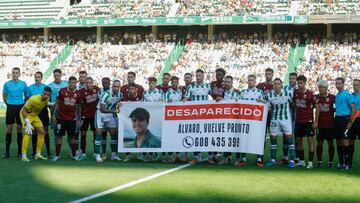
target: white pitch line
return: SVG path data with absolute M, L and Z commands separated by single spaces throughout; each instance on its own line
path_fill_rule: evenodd
M 180 165 L 180 166 L 151 175 L 144 178 L 139 179 L 125 184 L 121 185 L 118 186 L 105 191 L 88 196 L 77 200 L 71 201 L 68 203 L 79 203 L 87 201 L 100 197 L 119 191 L 133 186 L 139 184 L 156 178 L 162 176 L 176 171 L 190 166 L 191 165 L 190 163 L 188 164 Z

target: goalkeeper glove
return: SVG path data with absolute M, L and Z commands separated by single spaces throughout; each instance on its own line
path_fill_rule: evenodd
M 30 121 L 29 118 L 26 118 L 25 121 L 26 122 L 25 133 L 29 135 L 32 135 L 33 130 L 34 130 L 33 126 L 32 126 Z

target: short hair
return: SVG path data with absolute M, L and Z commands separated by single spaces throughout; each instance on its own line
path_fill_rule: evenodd
M 297 77 L 297 81 L 302 81 L 306 82 L 307 80 L 307 79 L 304 75 L 300 75 Z
M 135 108 L 137 109 L 133 110 L 129 116 L 129 118 L 134 119 L 134 118 L 142 121 L 147 121 L 145 122 L 149 123 L 150 115 L 148 111 L 146 109 L 142 108 Z
M 20 72 L 20 68 L 18 67 L 14 67 L 13 66 L 12 71 L 16 70 Z
M 205 73 L 202 69 L 198 69 L 197 68 L 196 73 L 200 73 L 204 74 Z
M 45 88 L 44 86 L 44 91 L 48 92 L 49 93 L 53 92 L 52 91 L 52 89 L 50 87 L 46 86 Z
M 155 82 L 156 83 L 157 82 L 157 78 L 153 77 L 149 77 L 148 80 L 149 84 L 151 82 Z
M 115 79 L 113 82 L 113 84 L 118 82 L 119 83 L 121 84 L 121 81 L 119 79 Z
M 264 71 L 267 72 L 269 72 L 274 73 L 274 70 L 270 68 L 268 68 Z
M 226 73 L 226 72 L 223 68 L 219 68 L 215 70 L 215 72 L 219 72 L 223 74 L 224 76 Z
M 192 76 L 190 77 L 194 76 L 190 73 L 188 72 L 184 74 L 184 78 L 186 75 Z
M 86 74 L 87 76 L 87 72 L 84 70 L 83 70 L 79 72 L 79 76 L 81 74 Z
M 328 82 L 325 80 L 321 80 L 317 82 L 317 86 L 319 87 L 323 87 L 328 88 L 329 86 Z
M 93 78 L 89 76 L 90 77 L 88 77 L 84 80 L 89 80 L 93 81 Z
M 292 72 L 288 75 L 290 76 L 288 77 L 293 76 L 297 77 L 297 73 L 296 72 Z
M 229 75 L 224 78 L 226 79 L 231 79 L 229 80 L 233 81 L 233 77 Z
M 103 76 L 102 81 L 106 81 L 105 80 L 110 82 L 110 78 L 108 77 L 104 77 Z
M 132 71 L 131 71 L 126 74 L 128 75 L 134 75 L 132 76 L 136 77 L 136 73 Z
M 360 79 L 354 79 L 353 82 L 360 82 Z
M 342 77 L 337 77 L 336 80 L 340 80 L 342 83 L 343 85 L 345 83 L 345 79 Z
M 173 76 L 169 79 L 172 81 L 175 80 L 179 80 L 179 77 L 175 76 Z
M 247 78 L 254 77 L 252 78 L 256 79 L 256 76 L 253 74 L 251 74 L 247 76 Z
M 34 75 L 39 74 L 41 75 L 41 78 L 43 78 L 43 73 L 41 71 L 37 71 L 37 73 L 36 71 Z
M 133 87 L 137 88 L 137 85 L 133 82 L 128 84 L 129 87 Z
M 69 81 L 77 81 L 77 78 L 73 76 L 70 76 L 68 80 Z
M 281 85 L 283 83 L 281 79 L 280 78 L 276 78 L 275 77 L 274 82 L 276 81 L 280 81 Z
M 53 74 L 56 73 L 62 74 L 62 71 L 59 69 L 55 69 L 54 71 L 53 69 Z
M 162 77 L 163 76 L 168 75 L 170 77 L 172 76 L 168 73 L 163 73 Z

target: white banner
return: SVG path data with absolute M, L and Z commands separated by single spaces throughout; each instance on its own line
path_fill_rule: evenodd
M 119 125 L 119 143 L 118 148 L 119 152 L 207 152 L 211 151 L 222 152 L 240 152 L 258 154 L 263 154 L 268 106 L 264 104 L 253 101 L 222 101 L 220 102 L 210 101 L 204 102 L 157 103 L 147 102 L 130 102 L 124 103 L 120 110 Z

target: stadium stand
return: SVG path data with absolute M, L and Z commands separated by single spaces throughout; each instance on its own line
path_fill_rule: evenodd
M 31 19 L 56 19 L 58 15 L 63 8 L 63 5 L 56 4 L 55 0 L 0 0 L 0 20 L 8 20 Z
M 359 15 L 360 13 L 360 4 L 358 0 L 316 0 L 306 1 L 302 0 L 301 3 L 302 8 L 300 9 L 298 14 L 301 15 L 340 15 L 351 14 L 355 14 Z
M 345 77 L 347 86 L 346 89 L 352 91 L 352 80 L 360 77 L 359 68 L 360 70 L 360 52 L 359 35 L 356 33 L 346 33 L 335 35 L 333 40 L 327 38 L 319 35 L 311 37 L 313 38 L 306 47 L 303 60 L 301 64 L 297 66 L 297 72 L 300 74 L 304 74 L 309 80 L 309 87 L 312 89 L 316 89 L 316 82 L 322 79 L 330 81 L 330 85 L 329 89 L 331 93 L 336 93 L 335 82 L 336 77 Z
M 246 33 L 229 34 L 224 32 L 215 36 L 210 43 L 203 39 L 203 34 L 197 35 L 186 44 L 184 52 L 178 62 L 173 65 L 173 69 L 169 72 L 181 77 L 187 72 L 194 73 L 196 69 L 201 68 L 205 70 L 207 74 L 206 83 L 215 79 L 214 70 L 217 68 L 223 68 L 234 77 L 234 88 L 246 88 L 246 76 L 249 74 L 256 74 L 259 82 L 264 79 L 264 70 L 269 67 L 275 69 L 275 77 L 279 77 L 283 79 L 287 71 L 287 64 L 289 47 L 298 40 L 293 40 L 296 36 L 292 34 L 284 35 L 278 33 L 274 35 L 273 40 L 269 41 L 265 33 L 260 33 L 244 34 Z

